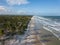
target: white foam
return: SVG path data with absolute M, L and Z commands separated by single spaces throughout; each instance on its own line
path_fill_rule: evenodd
M 36 16 L 34 17 L 39 20 L 41 24 L 42 23 L 45 27 L 46 24 L 47 27 L 47 25 L 56 30 L 56 31 L 60 31 L 60 23 L 57 22 L 53 20 L 42 17 Z

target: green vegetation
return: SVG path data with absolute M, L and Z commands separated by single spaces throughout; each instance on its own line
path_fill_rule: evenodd
M 23 34 L 26 29 L 29 22 L 32 16 L 0 16 L 0 36 L 5 35 L 10 35 L 19 34 Z

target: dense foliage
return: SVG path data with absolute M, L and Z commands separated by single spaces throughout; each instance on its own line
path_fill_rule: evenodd
M 32 16 L 0 16 L 0 36 L 3 35 L 10 35 L 19 34 L 23 34 L 26 28 L 27 28 L 27 24 L 28 24 Z

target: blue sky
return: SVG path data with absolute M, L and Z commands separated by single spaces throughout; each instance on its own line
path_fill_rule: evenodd
M 0 14 L 26 14 L 39 15 L 60 15 L 60 0 L 0 0 Z

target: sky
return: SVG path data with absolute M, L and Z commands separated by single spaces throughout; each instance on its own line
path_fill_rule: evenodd
M 0 14 L 22 14 L 35 15 L 60 15 L 60 0 L 0 0 Z

